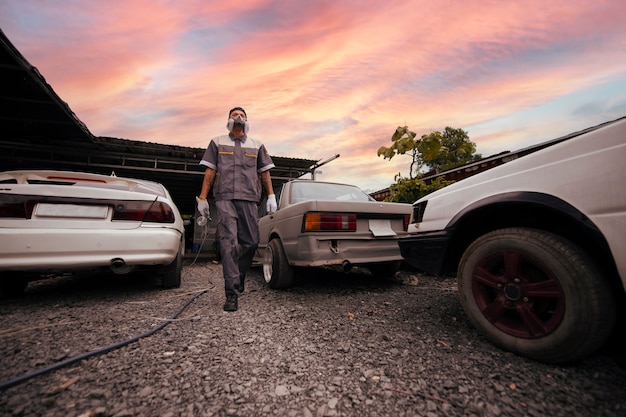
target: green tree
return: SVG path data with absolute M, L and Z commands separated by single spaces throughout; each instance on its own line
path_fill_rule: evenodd
M 481 154 L 476 154 L 476 145 L 469 140 L 468 133 L 462 129 L 455 129 L 447 126 L 442 133 L 434 132 L 437 136 L 437 140 L 441 140 L 441 152 L 437 156 L 430 160 L 428 164 L 431 169 L 438 169 L 441 171 L 449 169 L 475 161 L 482 158 Z
M 382 146 L 377 150 L 377 155 L 390 160 L 395 156 L 410 153 L 412 157 L 409 172 L 409 179 L 418 178 L 425 168 L 442 170 L 452 168 L 481 158 L 481 154 L 475 154 L 476 145 L 470 141 L 467 132 L 462 129 L 455 129 L 447 126 L 443 132 L 436 131 L 423 135 L 418 140 L 416 133 L 412 131 L 406 126 L 399 126 L 391 137 L 392 145 L 388 147 Z
M 409 172 L 409 178 L 403 177 L 399 174 L 394 178 L 395 183 L 390 186 L 391 196 L 386 198 L 385 201 L 412 203 L 418 199 L 436 190 L 455 182 L 446 180 L 442 177 L 438 177 L 428 183 L 421 179 L 424 169 L 444 171 L 471 162 L 481 159 L 481 155 L 476 153 L 476 145 L 470 141 L 467 132 L 462 129 L 447 127 L 441 132 L 437 131 L 422 135 L 418 140 L 416 133 L 412 131 L 406 126 L 399 126 L 391 137 L 392 145 L 389 147 L 381 146 L 378 150 L 377 155 L 390 160 L 395 156 L 410 153 L 412 157 Z
M 411 179 L 397 175 L 395 179 L 396 183 L 390 186 L 391 195 L 383 200 L 390 202 L 412 203 L 424 196 L 430 193 L 453 183 L 455 182 L 446 180 L 442 177 L 438 177 L 428 184 L 422 180 L 418 178 Z

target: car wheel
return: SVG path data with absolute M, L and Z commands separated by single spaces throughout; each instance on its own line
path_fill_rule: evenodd
M 401 268 L 401 262 L 393 262 L 391 263 L 386 263 L 370 265 L 368 268 L 373 276 L 378 277 L 384 277 L 382 278 L 393 277 Z
M 471 244 L 462 256 L 457 275 L 460 301 L 471 322 L 492 343 L 502 348 L 539 361 L 551 363 L 563 363 L 581 359 L 599 348 L 610 336 L 615 321 L 616 307 L 607 282 L 598 269 L 584 252 L 568 241 L 558 236 L 538 230 L 521 228 L 511 228 L 491 232 L 479 238 Z
M 183 247 L 184 243 L 182 241 L 176 257 L 171 263 L 167 265 L 162 269 L 160 274 L 162 279 L 162 288 L 176 288 L 180 287 L 181 283 L 182 267 Z
M 292 287 L 294 277 L 293 268 L 289 265 L 281 243 L 279 239 L 276 238 L 271 240 L 265 250 L 263 262 L 263 274 L 265 281 L 269 284 L 270 288 L 277 289 L 283 289 Z
M 0 279 L 0 298 L 13 298 L 22 295 L 28 284 L 29 280 L 28 275 L 23 273 L 17 272 L 6 272 L 1 274 Z

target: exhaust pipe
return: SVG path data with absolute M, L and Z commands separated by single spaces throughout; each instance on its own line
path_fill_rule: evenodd
M 348 272 L 352 269 L 352 265 L 348 260 L 344 260 L 342 263 L 342 268 L 344 272 Z
M 130 272 L 134 269 L 134 266 L 130 266 L 126 264 L 124 260 L 121 258 L 115 258 L 111 260 L 110 267 L 111 271 L 116 274 L 126 274 Z

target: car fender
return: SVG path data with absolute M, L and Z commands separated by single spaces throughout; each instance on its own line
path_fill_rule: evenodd
M 517 191 L 494 195 L 475 201 L 458 212 L 448 223 L 445 228 L 449 237 L 448 246 L 442 261 L 442 270 L 449 272 L 455 271 L 463 251 L 479 236 L 494 230 L 509 227 L 528 227 L 547 231 L 566 238 L 595 256 L 606 261 L 608 271 L 616 272 L 616 263 L 602 230 L 585 214 L 569 203 L 557 197 L 542 193 Z

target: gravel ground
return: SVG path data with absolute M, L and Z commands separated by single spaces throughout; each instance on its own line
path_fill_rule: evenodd
M 391 280 L 375 279 L 365 273 L 339 274 L 326 270 L 311 270 L 299 276 L 293 289 L 275 292 L 264 285 L 259 268 L 252 269 L 236 313 L 221 311 L 224 300 L 221 266 L 210 261 L 184 266 L 182 288 L 162 291 L 153 277 L 65 276 L 30 284 L 23 298 L 0 301 L 0 416 L 63 416 L 100 417 L 163 416 L 595 416 L 626 416 L 626 371 L 623 342 L 614 341 L 592 358 L 570 366 L 554 366 L 534 362 L 492 347 L 470 326 L 459 305 L 455 281 L 402 272 Z M 161 325 L 166 327 L 117 348 L 73 362 L 75 356 L 125 342 Z M 62 360 L 70 363 L 57 369 L 46 368 Z

